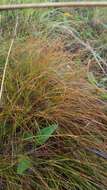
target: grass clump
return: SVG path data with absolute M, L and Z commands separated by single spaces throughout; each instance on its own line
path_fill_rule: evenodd
M 106 104 L 100 100 L 99 100 L 96 94 L 96 89 L 86 81 L 86 68 L 77 67 L 73 62 L 72 55 L 64 51 L 64 46 L 60 39 L 50 43 L 43 39 L 35 39 L 29 38 L 22 42 L 16 43 L 10 57 L 4 88 L 2 103 L 0 110 L 0 127 L 1 131 L 0 136 L 0 188 L 2 189 L 25 190 L 23 189 L 32 190 L 86 190 L 101 190 L 107 188 L 107 179 L 106 142 L 107 129 Z

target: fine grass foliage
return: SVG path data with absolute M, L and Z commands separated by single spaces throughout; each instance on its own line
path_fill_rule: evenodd
M 61 190 L 107 190 L 107 127 L 107 112 L 106 65 L 106 44 L 107 40 L 106 35 L 106 8 L 102 9 L 73 9 L 66 8 L 62 9 L 33 10 L 28 10 L 4 12 L 0 13 L 0 83 L 2 79 L 2 75 L 6 57 L 16 20 L 18 17 L 18 24 L 17 37 L 11 52 L 9 59 L 3 91 L 2 102 L 0 106 L 0 189 L 3 190 Z M 22 1 L 12 1 L 2 0 L 1 4 L 10 3 L 28 3 L 30 0 Z M 98 67 L 103 66 L 105 73 Z M 32 0 L 30 2 L 43 2 L 39 0 L 36 1 Z M 71 30 L 71 33 L 67 32 Z
M 98 190 L 106 189 L 107 185 L 107 171 L 107 166 L 106 155 L 104 158 L 103 154 L 106 154 L 106 139 L 107 131 L 106 127 L 107 123 L 106 110 L 106 104 L 99 99 L 96 93 L 96 88 L 86 80 L 86 67 L 75 66 L 72 55 L 64 50 L 64 43 L 60 38 L 50 42 L 44 38 L 38 39 L 31 37 L 21 42 L 16 42 L 10 56 L 8 68 L 6 73 L 6 77 L 2 101 L 2 105 L 0 109 L 0 124 L 1 129 L 0 144 L 0 183 L 1 187 L 7 190 L 13 189 L 14 190 L 24 189 L 31 190 L 36 189 L 41 190 L 69 190 L 91 190 L 89 189 Z M 99 151 L 104 153 L 102 154 L 95 154 Z

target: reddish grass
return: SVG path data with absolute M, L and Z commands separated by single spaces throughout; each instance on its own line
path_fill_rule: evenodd
M 77 190 L 77 186 L 81 186 L 81 189 L 85 190 L 87 183 L 87 189 L 93 188 L 94 190 L 105 188 L 107 187 L 106 177 L 107 177 L 105 166 L 106 160 L 97 156 L 93 153 L 87 151 L 88 148 L 92 148 L 107 152 L 107 142 L 106 138 L 107 132 L 107 127 L 106 104 L 100 100 L 96 94 L 96 89 L 87 82 L 86 66 L 81 69 L 81 66 L 76 66 L 72 58 L 72 54 L 64 51 L 64 44 L 60 41 L 56 41 L 49 43 L 42 39 L 37 40 L 31 38 L 22 43 L 16 44 L 10 58 L 10 62 L 7 73 L 5 84 L 5 88 L 3 100 L 3 107 L 0 116 L 0 122 L 8 126 L 8 131 L 2 138 L 4 142 L 2 147 L 3 151 L 2 155 L 3 163 L 7 162 L 8 166 L 13 159 L 14 166 L 16 164 L 18 155 L 22 154 L 26 154 L 31 157 L 33 164 L 32 171 L 20 178 L 15 172 L 13 167 L 8 170 L 8 174 L 6 173 L 0 174 L 3 180 L 5 180 L 7 189 L 12 188 L 16 188 L 16 184 L 21 185 L 22 190 L 26 189 L 28 190 L 32 190 L 36 181 L 35 189 L 49 189 L 62 190 L 66 189 Z M 33 146 L 33 142 L 24 142 L 22 137 L 24 132 L 31 132 L 35 134 L 39 128 L 44 127 L 52 123 L 58 123 L 59 128 L 54 136 L 44 145 L 36 149 Z M 12 178 L 13 174 L 18 179 Z M 64 185 L 64 180 L 68 184 Z M 14 150 L 12 148 L 12 144 L 13 142 Z M 8 188 L 6 184 L 11 185 Z M 7 182 L 8 178 L 11 183 Z

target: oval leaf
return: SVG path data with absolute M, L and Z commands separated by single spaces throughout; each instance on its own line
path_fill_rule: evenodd
M 31 162 L 28 158 L 22 157 L 19 161 L 17 169 L 17 174 L 18 174 L 22 175 L 25 171 L 31 167 Z
M 39 145 L 37 146 L 42 145 L 43 145 L 55 131 L 57 129 L 58 125 L 57 124 L 53 124 L 48 127 L 46 127 L 40 130 L 35 137 L 36 143 L 36 145 Z
M 101 95 L 101 99 L 106 100 L 107 100 L 107 93 L 102 93 Z

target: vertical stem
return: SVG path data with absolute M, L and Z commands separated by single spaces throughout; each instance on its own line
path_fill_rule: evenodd
M 0 106 L 2 103 L 2 97 L 4 85 L 6 73 L 7 68 L 8 64 L 11 51 L 14 43 L 17 31 L 18 21 L 18 17 L 17 15 L 16 23 L 14 31 L 14 34 L 12 39 L 10 45 L 7 55 L 5 64 L 4 68 L 3 73 L 1 84 L 0 91 Z

